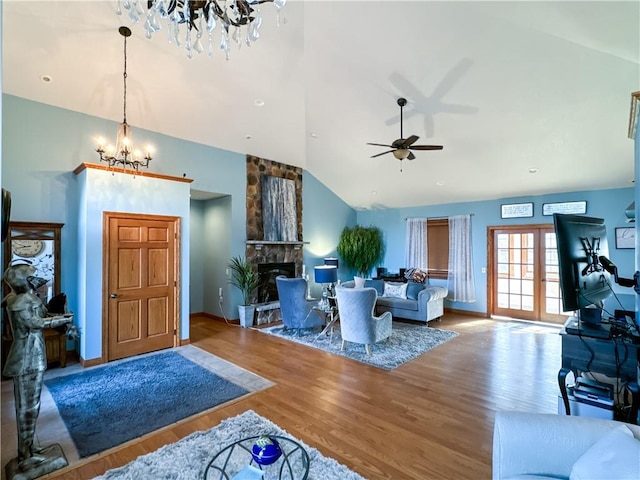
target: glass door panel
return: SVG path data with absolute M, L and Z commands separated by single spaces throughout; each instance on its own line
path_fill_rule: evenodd
M 493 263 L 492 267 L 493 277 L 490 285 L 492 297 L 492 314 L 517 318 L 562 323 L 567 317 L 562 311 L 558 264 L 554 229 L 549 226 L 512 226 L 492 229 L 492 253 Z

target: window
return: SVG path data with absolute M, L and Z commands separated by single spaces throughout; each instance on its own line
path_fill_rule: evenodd
M 449 221 L 446 219 L 431 219 L 427 220 L 428 273 L 430 278 L 435 278 L 446 279 L 448 275 L 449 239 Z

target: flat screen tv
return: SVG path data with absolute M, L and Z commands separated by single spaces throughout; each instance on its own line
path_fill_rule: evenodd
M 596 325 L 600 323 L 604 299 L 611 295 L 612 291 L 610 274 L 599 261 L 599 257 L 605 257 L 609 256 L 605 221 L 601 219 L 579 215 L 561 214 L 554 214 L 554 223 L 557 245 L 560 284 L 564 311 L 580 311 L 579 317 L 582 322 Z

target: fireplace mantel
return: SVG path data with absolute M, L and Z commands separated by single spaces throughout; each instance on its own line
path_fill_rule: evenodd
M 247 240 L 246 243 L 248 245 L 254 245 L 257 250 L 261 250 L 263 245 L 276 245 L 289 246 L 287 245 L 293 246 L 295 250 L 299 250 L 303 245 L 311 243 L 310 242 L 296 241 L 275 241 L 253 240 Z

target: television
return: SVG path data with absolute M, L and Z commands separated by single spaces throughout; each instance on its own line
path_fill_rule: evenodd
M 579 311 L 579 319 L 583 324 L 594 325 L 599 325 L 601 321 L 603 301 L 612 294 L 611 275 L 600 261 L 600 257 L 606 259 L 609 255 L 605 223 L 603 219 L 577 215 L 557 213 L 553 215 L 557 246 L 560 286 L 562 294 L 562 303 L 564 311 Z

